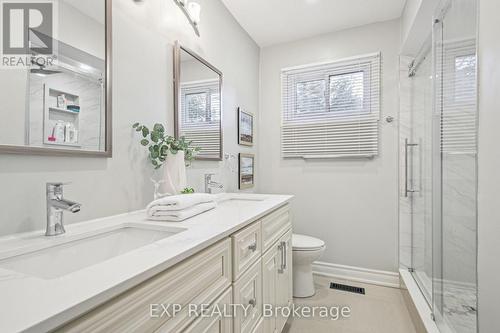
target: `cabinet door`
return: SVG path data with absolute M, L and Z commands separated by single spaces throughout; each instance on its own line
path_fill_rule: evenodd
M 280 262 L 281 264 L 277 271 L 277 284 L 276 288 L 277 296 L 277 303 L 280 308 L 290 307 L 293 301 L 292 268 L 292 232 L 290 229 L 279 241 L 279 246 L 281 259 Z M 277 332 L 282 332 L 288 318 L 284 316 L 277 316 L 276 323 Z
M 263 281 L 263 298 L 265 306 L 264 312 L 263 333 L 278 333 L 282 332 L 288 318 L 281 315 L 283 311 L 281 309 L 291 306 L 293 300 L 292 269 L 292 231 L 290 230 L 275 242 L 272 246 L 265 254 L 262 261 Z M 273 311 L 271 314 L 269 308 Z
M 274 311 L 274 310 L 278 303 L 277 298 L 277 286 L 278 270 L 281 264 L 281 258 L 280 243 L 276 242 L 263 257 L 262 264 L 263 290 L 264 314 L 265 316 L 263 324 L 263 333 L 276 333 L 276 318 L 273 312 L 271 315 L 265 311 Z

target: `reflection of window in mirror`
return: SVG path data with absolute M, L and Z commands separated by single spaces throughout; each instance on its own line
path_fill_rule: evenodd
M 218 129 L 220 117 L 219 116 L 220 103 L 219 98 L 219 84 L 218 80 L 209 80 L 209 81 L 193 83 L 183 83 L 181 86 L 181 104 L 183 108 L 182 112 L 183 128 L 202 125 L 204 127 L 214 127 Z

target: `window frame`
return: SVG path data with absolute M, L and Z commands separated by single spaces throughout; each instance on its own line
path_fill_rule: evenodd
M 321 116 L 322 119 L 316 121 L 323 121 L 323 119 L 334 119 L 346 117 L 347 113 L 341 112 L 334 112 L 331 103 L 331 91 L 330 86 L 332 77 L 363 72 L 363 106 L 361 112 L 356 112 L 350 116 L 368 115 L 373 112 L 370 107 L 371 92 L 371 63 L 368 62 L 358 69 L 346 68 L 333 68 L 326 73 L 319 73 L 316 75 L 312 75 L 306 71 L 304 74 L 300 74 L 292 78 L 293 92 L 292 100 L 293 108 L 292 112 L 288 111 L 283 117 L 283 122 L 310 120 L 315 116 Z M 297 86 L 302 83 L 314 82 L 315 81 L 324 81 L 326 85 L 325 94 L 325 110 L 318 112 L 311 111 L 309 112 L 298 112 L 298 99 Z

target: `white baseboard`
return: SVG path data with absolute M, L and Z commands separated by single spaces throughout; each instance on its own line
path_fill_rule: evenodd
M 315 262 L 313 265 L 313 273 L 317 275 L 359 282 L 364 283 L 396 288 L 400 288 L 399 274 L 396 272 L 382 271 L 350 266 L 321 262 Z

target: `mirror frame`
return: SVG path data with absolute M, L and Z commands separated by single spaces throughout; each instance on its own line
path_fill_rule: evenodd
M 181 52 L 183 51 L 187 53 L 197 60 L 199 61 L 219 75 L 220 78 L 219 83 L 220 101 L 221 99 L 220 108 L 220 121 L 219 125 L 220 133 L 220 151 L 218 157 L 195 157 L 195 160 L 212 161 L 223 161 L 224 147 L 223 141 L 224 137 L 223 132 L 223 76 L 222 72 L 211 64 L 206 60 L 193 51 L 181 45 L 179 41 L 176 41 L 174 47 L 174 104 L 174 134 L 176 138 L 179 138 L 180 129 L 178 124 L 180 112 L 179 108 L 180 106 L 180 99 L 181 91 L 180 87 L 181 73 Z
M 87 157 L 101 157 L 112 158 L 112 93 L 112 0 L 105 0 L 105 48 L 106 52 L 105 57 L 105 109 L 105 151 L 89 151 L 65 149 L 48 148 L 40 147 L 2 145 L 0 142 L 0 154 L 17 154 L 28 155 L 51 156 Z

